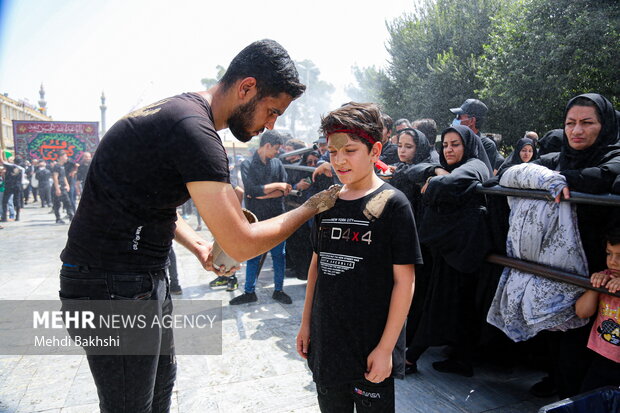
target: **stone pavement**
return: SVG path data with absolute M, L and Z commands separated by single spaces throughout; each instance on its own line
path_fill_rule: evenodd
M 174 299 L 208 299 L 223 300 L 223 354 L 219 356 L 178 356 L 178 370 L 171 411 L 180 413 L 201 412 L 267 412 L 271 413 L 288 412 L 310 413 L 319 411 L 310 372 L 295 350 L 295 340 L 303 306 L 305 282 L 289 278 L 285 279 L 285 290 L 294 300 L 293 305 L 282 305 L 272 300 L 273 284 L 271 261 L 267 260 L 258 281 L 258 303 L 229 307 L 228 300 L 238 294 L 208 288 L 208 283 L 215 276 L 203 270 L 193 255 L 175 243 L 183 295 Z M 482 368 L 477 369 L 475 377 L 468 379 L 435 372 L 429 364 L 442 356 L 437 349 L 426 353 L 418 364 L 421 372 L 396 383 L 397 412 L 536 412 L 540 406 L 550 403 L 552 399 L 533 399 L 526 390 L 541 377 L 541 373 L 529 371 L 500 372 Z M 96 391 L 85 356 L 0 356 L 0 412 L 86 413 L 99 411 Z M 0 232 L 0 299 L 58 299 L 59 254 L 66 240 L 67 225 L 56 225 L 48 208 L 26 205 L 20 222 L 8 222 Z M 210 240 L 210 234 L 204 230 L 201 235 Z M 242 269 L 240 284 L 245 280 Z

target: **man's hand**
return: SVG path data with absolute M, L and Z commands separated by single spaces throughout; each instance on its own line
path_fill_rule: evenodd
M 333 176 L 332 167 L 330 163 L 326 162 L 317 167 L 314 171 L 312 176 L 312 180 L 315 181 L 318 175 L 326 175 L 327 177 L 331 177 Z
M 312 184 L 305 179 L 301 179 L 296 185 L 297 190 L 298 190 L 302 191 L 308 189 L 310 186 Z
M 308 355 L 308 351 L 310 339 L 310 328 L 308 324 L 302 323 L 299 330 L 296 340 L 296 348 L 298 353 L 303 359 L 307 359 Z
M 60 188 L 56 188 L 55 190 L 55 194 L 57 197 L 61 195 L 61 190 Z
M 316 210 L 316 214 L 323 212 L 333 207 L 335 203 L 338 198 L 338 195 L 343 186 L 339 185 L 333 185 L 328 189 L 320 192 L 316 194 L 307 200 L 302 206 L 308 208 Z
M 216 269 L 213 264 L 213 243 L 208 244 L 205 240 L 198 240 L 195 254 L 198 259 L 205 270 L 213 272 L 218 276 L 229 276 L 234 275 L 236 271 L 240 270 L 240 266 L 232 267 L 228 272 L 223 265 Z
M 366 380 L 375 383 L 380 383 L 390 376 L 392 369 L 392 351 L 387 350 L 379 347 L 376 347 L 369 355 L 367 359 L 367 372 L 365 375 Z

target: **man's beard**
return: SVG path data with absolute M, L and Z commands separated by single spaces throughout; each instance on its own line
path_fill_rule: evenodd
M 263 131 L 250 131 L 258 100 L 256 96 L 248 102 L 237 107 L 230 116 L 227 121 L 228 127 L 231 132 L 240 142 L 249 142 L 255 134 L 254 132 L 261 132 Z

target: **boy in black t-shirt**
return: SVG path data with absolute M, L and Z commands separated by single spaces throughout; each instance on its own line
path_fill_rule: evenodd
M 413 214 L 409 203 L 403 194 L 377 177 L 373 168 L 381 153 L 381 139 L 382 125 L 378 108 L 373 104 L 350 103 L 328 114 L 322 121 L 321 130 L 327 135 L 331 162 L 338 177 L 344 185 L 333 209 L 316 216 L 312 235 L 313 255 L 308 274 L 306 297 L 300 330 L 297 339 L 297 352 L 307 360 L 317 386 L 319 405 L 322 412 L 352 411 L 354 404 L 358 412 L 394 412 L 394 377 L 402 378 L 404 374 L 404 326 L 414 289 L 414 264 L 422 263 Z

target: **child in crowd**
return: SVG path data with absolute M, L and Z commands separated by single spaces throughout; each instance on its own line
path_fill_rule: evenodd
M 404 377 L 404 326 L 414 289 L 414 264 L 421 264 L 421 259 L 414 217 L 408 201 L 403 194 L 377 177 L 373 168 L 381 153 L 382 124 L 378 108 L 373 104 L 361 104 L 352 102 L 330 113 L 322 120 L 321 129 L 327 137 L 331 163 L 343 186 L 335 205 L 332 209 L 316 216 L 312 232 L 313 255 L 309 270 L 302 321 L 297 339 L 297 351 L 308 362 L 317 386 L 319 406 L 322 412 L 352 412 L 354 404 L 358 412 L 394 412 L 394 377 Z
M 577 300 L 575 307 L 577 315 L 581 318 L 585 318 L 596 315 L 587 346 L 595 352 L 592 363 L 584 380 L 581 390 L 586 391 L 607 385 L 620 385 L 620 298 L 593 290 L 589 290 Z M 607 237 L 606 254 L 607 270 L 595 273 L 590 277 L 593 287 L 606 289 L 613 294 L 620 291 L 620 226 L 610 231 Z

